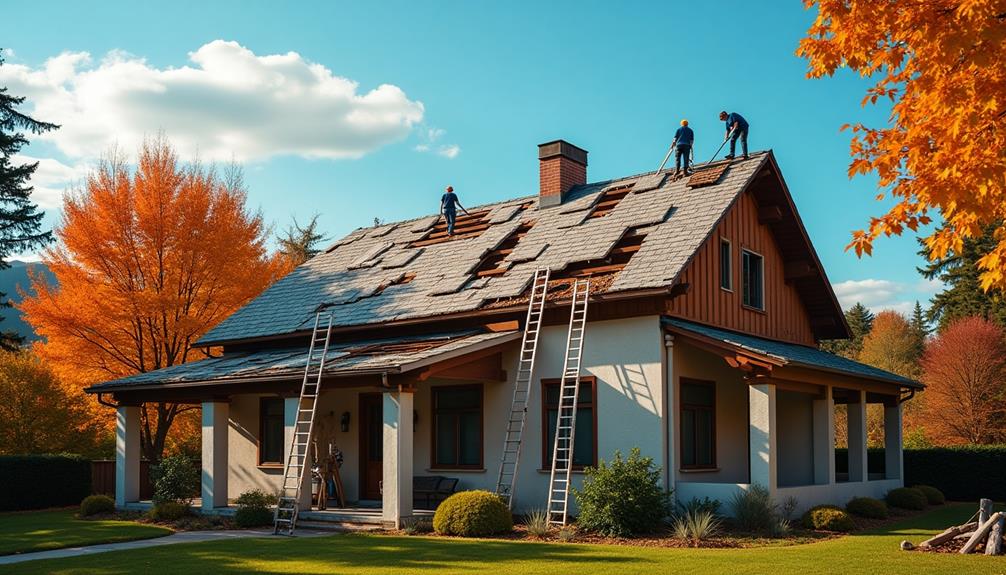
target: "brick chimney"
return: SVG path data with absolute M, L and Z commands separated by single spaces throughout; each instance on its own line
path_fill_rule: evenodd
M 543 208 L 561 204 L 565 194 L 574 186 L 586 183 L 587 151 L 560 139 L 539 145 L 540 191 L 539 206 Z

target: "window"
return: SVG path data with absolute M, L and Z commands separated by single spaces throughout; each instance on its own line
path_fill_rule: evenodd
M 580 377 L 577 401 L 576 425 L 573 452 L 573 468 L 580 468 L 597 465 L 596 433 L 597 424 L 595 404 L 596 392 L 596 379 L 592 377 Z M 542 459 L 544 468 L 551 468 L 555 437 L 561 380 L 542 380 L 543 402 L 543 421 L 547 422 L 543 435 Z
M 732 253 L 731 244 L 728 240 L 721 238 L 720 243 L 720 287 L 725 290 L 732 291 Z
M 680 393 L 681 409 L 681 468 L 686 469 L 706 469 L 715 468 L 715 382 L 695 380 L 682 378 Z
M 483 464 L 483 439 L 482 420 L 483 392 L 481 384 L 467 386 L 445 387 L 433 388 L 433 441 L 434 449 L 431 466 L 445 468 L 481 468 Z
M 742 254 L 743 266 L 743 284 L 742 288 L 743 294 L 743 305 L 761 310 L 764 309 L 763 290 L 763 257 L 755 253 L 744 250 Z
M 283 398 L 268 397 L 260 399 L 260 427 L 258 456 L 260 465 L 282 465 L 285 439 L 285 427 L 284 422 L 285 402 Z

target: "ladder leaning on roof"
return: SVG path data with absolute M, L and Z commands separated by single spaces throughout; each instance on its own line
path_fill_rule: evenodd
M 549 268 L 536 270 L 533 278 L 530 299 L 522 341 L 511 408 L 509 413 L 495 492 L 512 508 L 522 442 L 522 434 L 526 423 L 528 402 L 537 348 L 550 273 Z
M 563 371 L 561 381 L 549 486 L 548 503 L 548 520 L 551 525 L 566 525 L 567 517 L 569 488 L 572 470 L 581 363 L 587 316 L 587 309 L 590 287 L 589 279 L 574 279 L 571 311 Z
M 282 487 L 274 515 L 274 535 L 284 531 L 288 534 L 293 534 L 298 516 L 299 505 L 305 472 L 309 460 L 308 455 L 323 371 L 328 350 L 333 320 L 332 312 L 318 311 L 312 334 L 299 398 L 290 448 L 284 470 Z

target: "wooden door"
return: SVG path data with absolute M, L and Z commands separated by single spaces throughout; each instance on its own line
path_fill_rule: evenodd
M 380 484 L 383 476 L 382 460 L 383 456 L 383 398 L 381 393 L 360 394 L 359 436 L 360 440 L 360 499 L 369 500 L 381 500 Z

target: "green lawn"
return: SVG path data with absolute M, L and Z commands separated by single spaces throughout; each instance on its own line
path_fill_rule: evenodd
M 170 529 L 124 521 L 92 520 L 79 520 L 74 518 L 75 510 L 55 510 L 51 511 L 11 513 L 0 514 L 0 555 L 40 551 L 69 547 L 152 538 L 170 534 Z
M 324 538 L 296 539 L 273 537 L 194 544 L 181 544 L 141 550 L 110 553 L 80 558 L 9 565 L 9 573 L 144 573 L 293 573 L 388 574 L 409 573 L 432 574 L 450 573 L 506 575 L 560 573 L 604 573 L 623 575 L 638 573 L 727 573 L 734 574 L 809 575 L 863 573 L 888 575 L 963 574 L 1006 574 L 1006 557 L 943 555 L 901 552 L 897 546 L 903 538 L 919 543 L 925 536 L 966 518 L 973 512 L 971 505 L 948 507 L 878 531 L 804 545 L 750 549 L 698 550 L 494 541 L 452 540 L 427 537 L 396 537 L 373 535 L 336 535 Z

